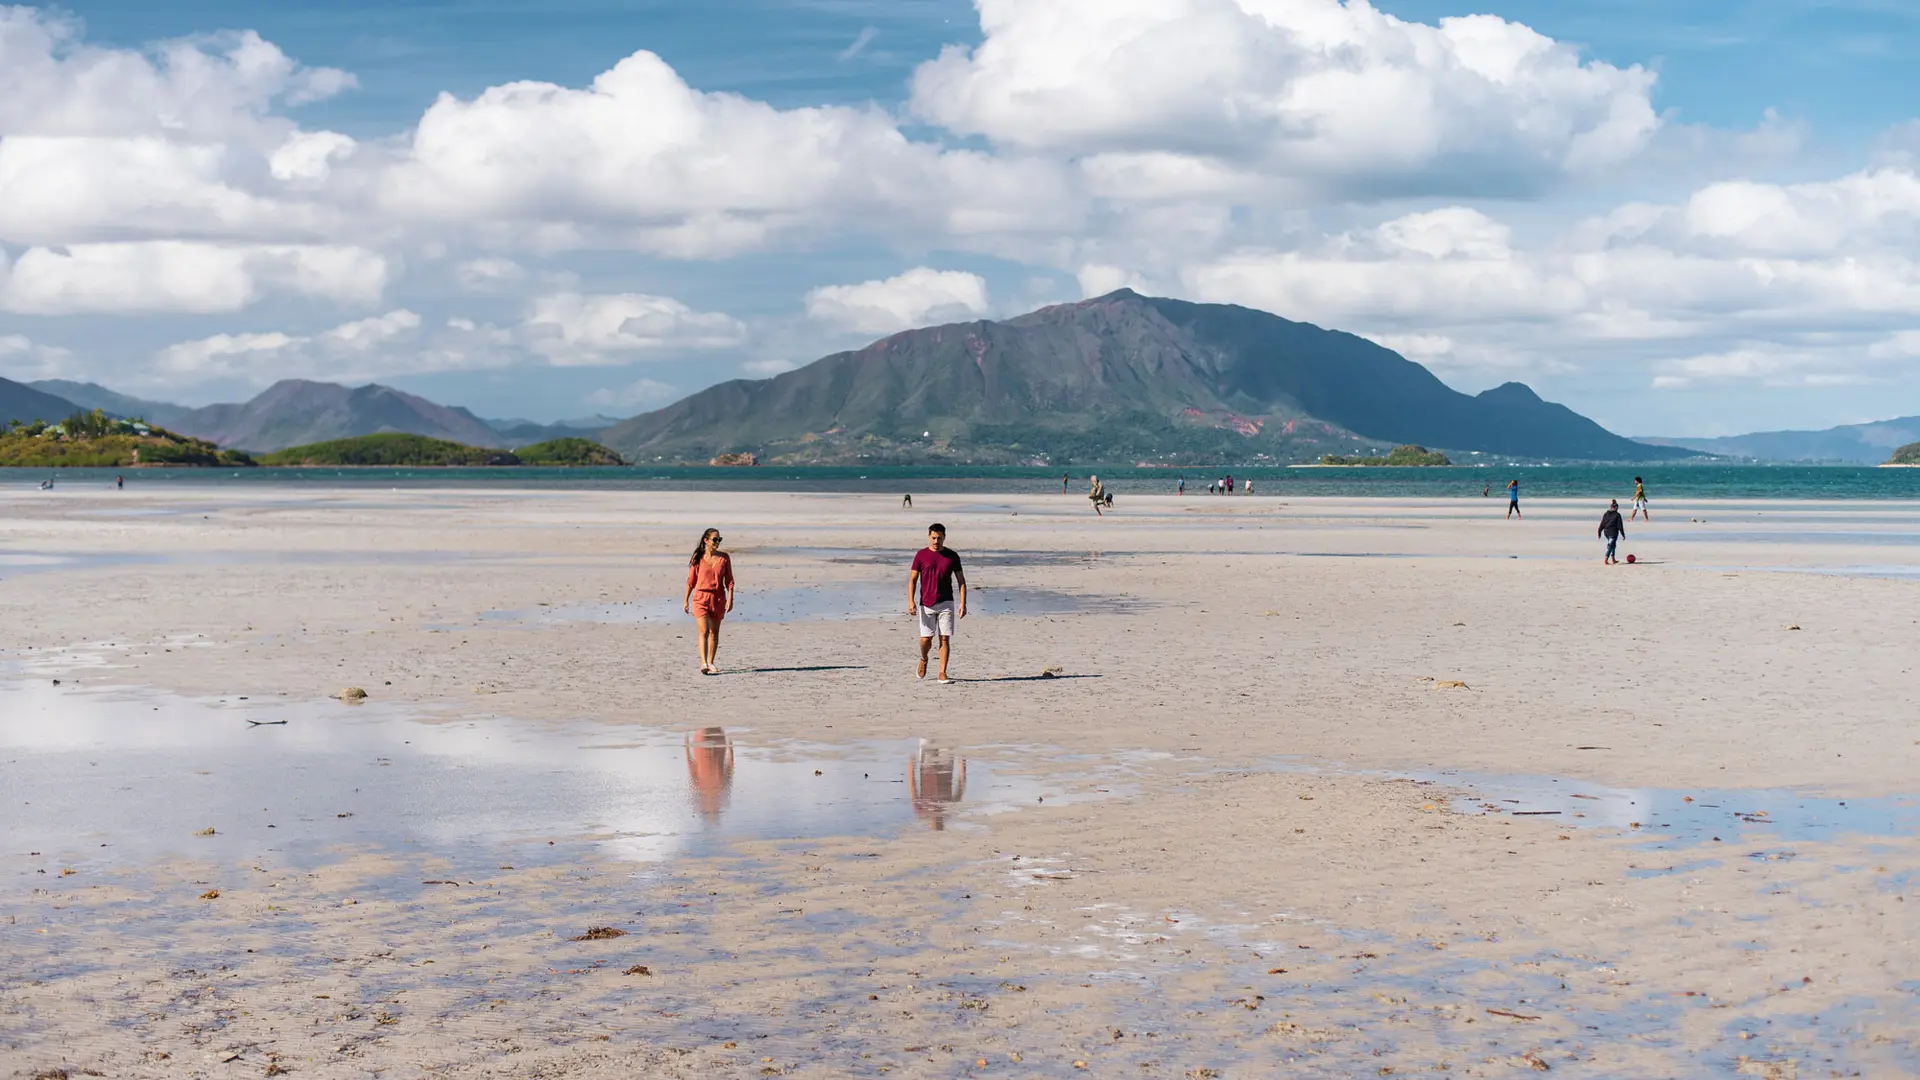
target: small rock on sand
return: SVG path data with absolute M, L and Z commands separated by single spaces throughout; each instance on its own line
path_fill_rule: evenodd
M 355 703 L 367 700 L 368 694 L 364 689 L 357 687 L 347 687 L 334 696 L 344 702 Z

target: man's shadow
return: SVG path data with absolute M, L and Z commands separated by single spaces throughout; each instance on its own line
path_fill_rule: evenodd
M 866 665 L 813 665 L 805 666 L 763 667 L 723 670 L 720 675 L 768 674 L 773 673 L 797 673 L 854 670 L 866 670 Z
M 957 677 L 951 680 L 958 683 L 1011 683 L 1089 679 L 1097 679 L 1104 676 L 1096 674 L 1039 674 L 1041 675 L 1019 676 L 984 677 L 975 678 Z

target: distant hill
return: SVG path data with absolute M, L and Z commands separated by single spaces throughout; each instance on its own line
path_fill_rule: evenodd
M 513 455 L 523 464 L 531 466 L 579 467 L 623 466 L 627 463 L 617 453 L 598 443 L 582 438 L 561 438 L 519 448 L 513 451 Z
M 37 381 L 31 384 L 35 388 L 75 403 L 84 409 L 99 409 L 112 416 L 124 419 L 137 419 L 179 431 L 179 421 L 195 412 L 194 408 L 125 395 L 93 383 L 55 379 Z
M 1920 442 L 1916 442 L 1897 448 L 1885 464 L 1899 465 L 1920 466 Z
M 70 384 L 94 399 L 93 405 L 115 415 L 134 415 L 219 445 L 263 452 L 324 441 L 383 433 L 415 434 L 470 445 L 493 447 L 505 443 L 501 436 L 467 410 L 439 405 L 420 397 L 375 384 L 355 388 L 301 380 L 283 380 L 245 403 L 184 407 L 129 398 L 90 384 Z
M 39 421 L 55 423 L 81 410 L 79 403 L 46 392 L 33 386 L 0 378 L 0 428 L 15 420 L 23 424 Z
M 1313 460 L 1323 455 L 1409 444 L 1539 458 L 1646 460 L 1692 456 L 1688 451 L 1633 442 L 1513 382 L 1473 397 L 1453 390 L 1421 366 L 1365 339 L 1241 307 L 1150 298 L 1122 290 L 1096 299 L 1044 309 L 1002 322 L 981 321 L 909 331 L 765 380 L 733 380 L 605 430 L 599 439 L 633 460 L 705 461 L 724 452 L 752 452 L 771 462 L 966 460 L 1071 462 Z
M 421 435 L 481 446 L 520 446 L 564 438 L 590 438 L 618 420 L 599 416 L 551 424 L 525 420 L 482 420 L 466 408 L 442 406 L 416 396 L 378 385 L 353 389 L 326 383 L 290 381 L 279 383 L 247 403 L 190 407 L 121 394 L 98 384 L 65 380 L 41 380 L 30 385 L 87 409 L 100 409 L 115 417 L 139 419 L 218 442 L 266 451 L 295 444 L 390 431 Z
M 151 426 L 111 418 L 97 410 L 90 413 L 75 412 L 59 424 L 49 425 L 38 421 L 0 432 L 0 467 L 87 467 L 132 468 L 155 466 L 251 466 L 255 463 L 243 452 L 220 449 L 212 444 Z
M 594 416 L 548 424 L 522 419 L 486 419 L 482 421 L 499 434 L 508 446 L 523 446 L 546 441 L 570 438 L 593 439 L 599 432 L 620 422 L 619 418 Z
M 1651 437 L 1638 440 L 1653 445 L 1681 447 L 1719 455 L 1771 461 L 1806 462 L 1818 461 L 1869 464 L 1882 463 L 1892 449 L 1920 439 L 1920 416 L 1909 416 L 1880 422 L 1842 426 L 1816 431 L 1785 430 L 1706 439 Z
M 403 433 L 381 433 L 287 448 L 262 456 L 259 463 L 270 466 L 352 466 L 423 467 L 520 465 L 519 459 L 509 452 Z

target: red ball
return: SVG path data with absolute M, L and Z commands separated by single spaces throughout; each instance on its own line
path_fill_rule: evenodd
M 1636 557 L 1632 554 L 1628 554 L 1626 557 L 1626 561 L 1630 564 L 1637 562 Z

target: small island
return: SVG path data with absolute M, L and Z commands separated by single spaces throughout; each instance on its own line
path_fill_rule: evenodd
M 419 468 L 529 466 L 610 466 L 626 464 L 616 453 L 589 440 L 574 438 L 553 440 L 513 451 L 472 446 L 413 434 L 382 433 L 292 447 L 262 456 L 261 464 L 279 467 L 408 467 Z
M 93 467 L 97 468 L 192 467 L 247 467 L 256 464 L 250 455 L 133 420 L 116 419 L 99 410 L 75 413 L 62 423 L 50 424 L 38 421 L 25 425 L 13 420 L 0 428 L 0 467 Z
M 1331 455 L 1322 456 L 1318 464 L 1329 466 L 1399 467 L 1434 467 L 1451 466 L 1451 461 L 1442 453 L 1415 445 L 1403 445 L 1396 448 L 1384 457 L 1359 457 Z
M 281 467 L 437 467 L 519 465 L 519 459 L 506 450 L 484 448 L 412 434 L 382 433 L 291 447 L 265 455 L 260 460 L 263 465 Z
M 1895 450 L 1885 465 L 1890 466 L 1920 467 L 1920 441 L 1902 446 Z
M 628 464 L 621 456 L 605 446 L 585 438 L 571 437 L 551 440 L 516 449 L 512 454 L 524 465 L 546 467 L 600 467 L 623 466 Z

